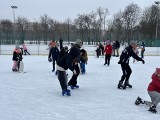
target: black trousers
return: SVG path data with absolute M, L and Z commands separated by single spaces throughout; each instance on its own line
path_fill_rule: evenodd
M 74 69 L 75 69 L 77 74 L 75 76 L 73 73 L 72 77 L 68 83 L 68 85 L 71 85 L 76 86 L 77 84 L 77 78 L 80 72 L 80 70 L 78 64 L 76 65 L 74 65 Z
M 58 79 L 60 83 L 62 90 L 66 90 L 67 88 L 67 78 L 66 71 L 61 71 L 57 70 L 58 75 Z
M 128 82 L 129 84 L 129 79 L 132 72 L 131 68 L 130 68 L 129 64 L 125 63 L 122 63 L 121 66 L 123 74 L 120 81 L 121 82 L 123 83 L 125 79 L 125 82 Z
M 110 60 L 111 56 L 110 54 L 106 54 L 105 57 L 105 64 L 109 64 L 108 65 L 110 64 Z
M 53 66 L 53 70 L 55 70 L 55 63 L 58 61 L 55 59 L 53 59 L 53 64 L 52 62 Z

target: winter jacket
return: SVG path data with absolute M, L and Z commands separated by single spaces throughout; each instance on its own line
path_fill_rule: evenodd
M 88 56 L 86 50 L 84 50 L 84 52 L 81 56 L 80 61 L 87 64 L 88 58 Z
M 50 58 L 52 54 L 52 59 L 55 60 L 57 60 L 59 53 L 59 49 L 56 47 L 52 47 L 50 50 L 48 58 Z
M 136 55 L 137 54 L 133 51 L 132 46 L 129 46 L 127 47 L 122 51 L 119 62 L 117 63 L 121 64 L 124 63 L 129 64 L 129 60 L 131 56 L 135 59 L 139 61 L 143 61 L 143 59 Z
M 155 91 L 160 93 L 160 80 L 156 74 L 153 74 L 152 76 L 152 80 L 148 87 L 148 91 Z
M 119 41 L 116 41 L 115 45 L 117 50 L 119 47 L 120 49 L 120 45 Z
M 23 57 L 22 59 L 22 55 L 20 51 L 20 50 L 15 49 L 13 53 L 13 55 L 12 60 L 17 61 L 22 61 Z
M 59 59 L 68 53 L 68 51 L 66 52 L 64 48 L 62 48 L 59 53 L 58 58 Z
M 59 59 L 57 61 L 57 65 L 60 67 L 65 69 L 66 70 L 69 68 L 72 72 L 74 69 L 73 64 L 77 58 L 78 57 L 80 56 L 80 49 L 76 47 L 72 47 L 69 52 L 70 53 L 68 53 Z
M 104 53 L 108 55 L 111 55 L 112 53 L 112 48 L 111 44 L 109 44 L 105 46 L 105 48 Z

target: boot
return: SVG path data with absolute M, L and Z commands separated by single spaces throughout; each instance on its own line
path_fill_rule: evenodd
M 132 84 L 131 86 L 128 81 L 125 81 L 124 85 L 124 89 L 126 89 L 126 87 L 132 88 Z
M 157 113 L 156 106 L 153 104 L 152 104 L 149 109 L 148 111 L 152 112 L 153 113 Z
M 138 97 L 135 102 L 136 105 L 143 104 L 144 104 L 144 103 L 140 97 Z
M 70 96 L 71 94 L 69 89 L 65 89 L 67 90 L 62 90 L 62 95 L 64 96 L 65 95 Z
M 119 90 L 120 89 L 124 89 L 123 82 L 119 82 L 118 85 Z

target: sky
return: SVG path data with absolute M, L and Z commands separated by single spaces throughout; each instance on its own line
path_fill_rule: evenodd
M 109 12 L 108 18 L 112 18 L 113 14 L 117 13 L 120 10 L 124 10 L 125 7 L 131 3 L 133 3 L 137 4 L 143 9 L 146 7 L 148 7 L 153 4 L 155 0 L 0 0 L 0 8 L 1 10 L 0 15 L 0 19 L 9 19 L 13 20 L 13 11 L 11 7 L 13 5 L 14 5 L 18 7 L 15 11 L 16 18 L 18 16 L 19 16 L 27 18 L 31 21 L 37 21 L 39 18 L 41 16 L 45 14 L 46 14 L 53 19 L 60 21 L 65 21 L 67 18 L 74 19 L 76 18 L 78 14 L 89 13 L 93 12 L 91 11 L 97 11 L 95 10 L 99 7 L 105 8 L 108 8 Z

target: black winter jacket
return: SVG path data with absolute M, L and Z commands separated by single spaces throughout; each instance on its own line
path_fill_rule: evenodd
M 120 64 L 125 63 L 129 64 L 129 60 L 131 56 L 135 59 L 139 61 L 143 61 L 143 59 L 136 55 L 132 48 L 132 46 L 129 46 L 127 47 L 123 50 L 121 55 L 120 58 L 119 62 L 118 63 Z

